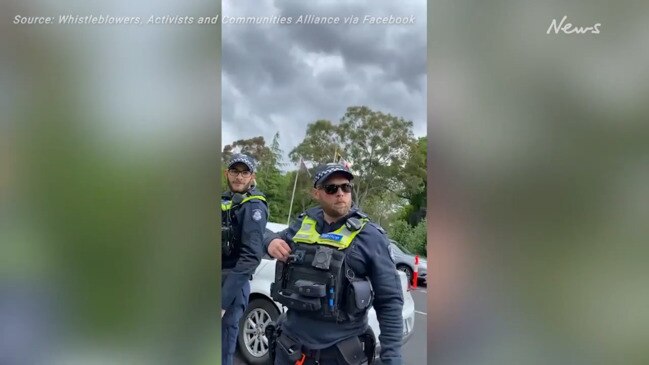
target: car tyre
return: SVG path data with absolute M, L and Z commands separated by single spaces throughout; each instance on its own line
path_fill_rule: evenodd
M 257 365 L 270 364 L 268 349 L 268 340 L 265 335 L 264 330 L 267 324 L 275 320 L 279 317 L 280 313 L 276 306 L 269 300 L 261 298 L 251 300 L 245 311 L 239 324 L 238 343 L 239 351 L 248 364 Z
M 401 264 L 403 265 L 397 265 L 397 269 L 405 273 L 407 277 L 408 283 L 411 284 L 412 282 L 413 274 L 413 270 L 409 267 L 406 265 Z

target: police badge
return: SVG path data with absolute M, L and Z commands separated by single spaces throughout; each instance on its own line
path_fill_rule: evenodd
M 260 209 L 255 209 L 254 208 L 252 217 L 254 221 L 259 221 L 262 217 L 262 213 Z

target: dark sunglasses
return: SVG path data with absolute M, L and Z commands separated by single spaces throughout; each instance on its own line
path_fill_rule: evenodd
M 332 195 L 337 193 L 339 188 L 345 193 L 349 193 L 352 192 L 353 183 L 344 183 L 339 185 L 334 184 L 330 184 L 321 186 L 320 189 L 324 190 L 326 194 Z

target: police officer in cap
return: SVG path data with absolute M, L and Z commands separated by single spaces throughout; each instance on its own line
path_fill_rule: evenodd
M 222 220 L 222 281 L 221 285 L 222 300 L 221 304 L 222 326 L 222 364 L 227 365 L 233 364 L 233 357 L 235 350 L 238 331 L 238 324 L 248 303 L 250 288 L 249 280 L 259 264 L 263 255 L 262 242 L 268 215 L 268 210 L 266 200 L 263 194 L 255 189 L 255 162 L 251 157 L 244 154 L 235 154 L 231 158 L 225 171 L 229 190 L 222 194 L 221 200 Z
M 288 228 L 278 234 L 268 233 L 264 239 L 264 246 L 269 255 L 277 259 L 276 276 L 271 288 L 272 297 L 289 309 L 272 337 L 274 365 L 301 364 L 368 364 L 374 359 L 374 335 L 368 325 L 367 312 L 371 304 L 375 308 L 381 332 L 379 338 L 381 346 L 380 357 L 383 365 L 402 364 L 401 349 L 403 322 L 402 318 L 403 296 L 399 277 L 389 252 L 389 241 L 383 229 L 374 223 L 352 203 L 352 173 L 344 166 L 336 163 L 319 166 L 315 173 L 313 195 L 320 205 L 306 211 Z

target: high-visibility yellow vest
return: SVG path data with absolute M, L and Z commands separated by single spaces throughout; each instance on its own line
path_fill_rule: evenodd
M 334 231 L 329 233 L 321 234 L 316 231 L 317 222 L 312 218 L 307 216 L 303 220 L 300 229 L 293 238 L 293 241 L 297 243 L 314 244 L 322 244 L 332 246 L 340 250 L 347 249 L 357 234 L 361 231 L 363 227 L 370 219 L 364 218 L 358 219 L 361 223 L 359 230 L 352 231 L 345 225 Z
M 256 199 L 260 200 L 266 203 L 266 199 L 264 196 L 258 195 L 252 195 L 243 199 L 239 204 L 239 205 L 251 200 Z M 233 206 L 231 200 L 224 202 L 222 200 L 221 207 L 222 211 L 226 211 L 230 210 Z

